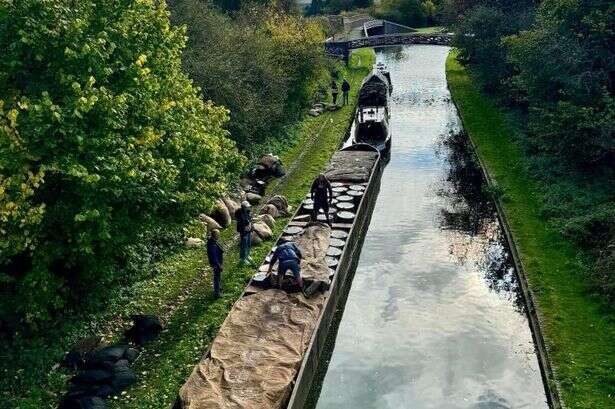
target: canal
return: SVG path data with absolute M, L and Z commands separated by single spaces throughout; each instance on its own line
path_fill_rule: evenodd
M 529 327 L 517 286 L 513 266 L 495 212 L 468 146 L 446 84 L 445 65 L 448 48 L 437 46 L 406 46 L 378 50 L 378 59 L 389 67 L 394 88 L 391 105 L 393 137 L 391 159 L 383 174 L 380 192 L 337 334 L 331 336 L 330 356 L 325 357 L 320 383 L 313 391 L 312 405 L 319 409 L 362 408 L 463 409 L 547 408 L 545 393 Z

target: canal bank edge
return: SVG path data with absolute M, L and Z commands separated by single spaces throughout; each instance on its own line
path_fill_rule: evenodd
M 559 383 L 548 353 L 541 328 L 542 319 L 539 312 L 535 306 L 534 297 L 528 284 L 526 271 L 520 257 L 518 248 L 511 231 L 510 225 L 499 195 L 492 195 L 496 208 L 498 217 L 510 249 L 515 267 L 516 275 L 519 282 L 525 306 L 526 314 L 528 318 L 537 354 L 546 395 L 549 406 L 554 409 L 567 409 L 560 398 L 561 394 Z M 485 181 L 490 188 L 496 189 L 497 185 L 489 172 L 487 167 L 480 156 L 476 144 L 465 126 L 463 113 L 454 97 L 449 81 L 449 58 L 456 58 L 456 51 L 452 48 L 446 63 L 446 70 L 447 85 L 451 98 L 462 124 L 464 130 L 466 130 L 473 153 L 477 160 Z

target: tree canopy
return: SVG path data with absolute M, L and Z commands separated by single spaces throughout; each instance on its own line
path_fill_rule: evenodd
M 62 0 L 21 0 L 4 2 L 0 8 L 0 48 L 4 51 L 0 63 L 0 272 L 3 290 L 0 314 L 16 312 L 31 322 L 47 317 L 82 290 L 114 281 L 133 256 L 148 258 L 148 254 L 133 254 L 136 246 L 143 245 L 209 207 L 241 165 L 241 158 L 224 127 L 228 119 L 227 110 L 200 99 L 198 91 L 181 71 L 181 55 L 185 42 L 185 31 L 171 26 L 165 2 L 104 0 L 94 2 Z

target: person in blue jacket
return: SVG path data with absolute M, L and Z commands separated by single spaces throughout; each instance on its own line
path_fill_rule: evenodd
M 286 242 L 277 247 L 272 257 L 269 267 L 268 274 L 270 274 L 277 260 L 279 261 L 278 272 L 279 287 L 282 288 L 283 279 L 286 272 L 290 270 L 293 274 L 294 279 L 298 282 L 299 287 L 303 289 L 303 281 L 301 276 L 300 265 L 302 254 L 294 242 Z
M 223 257 L 224 251 L 219 242 L 220 233 L 218 229 L 213 229 L 207 241 L 207 250 L 208 260 L 213 272 L 213 279 L 214 295 L 217 299 L 221 293 L 221 276 L 223 268 Z

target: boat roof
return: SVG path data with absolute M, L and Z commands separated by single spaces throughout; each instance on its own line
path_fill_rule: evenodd
M 357 119 L 358 123 L 377 122 L 381 122 L 386 120 L 386 109 L 383 107 L 361 107 L 357 112 Z

